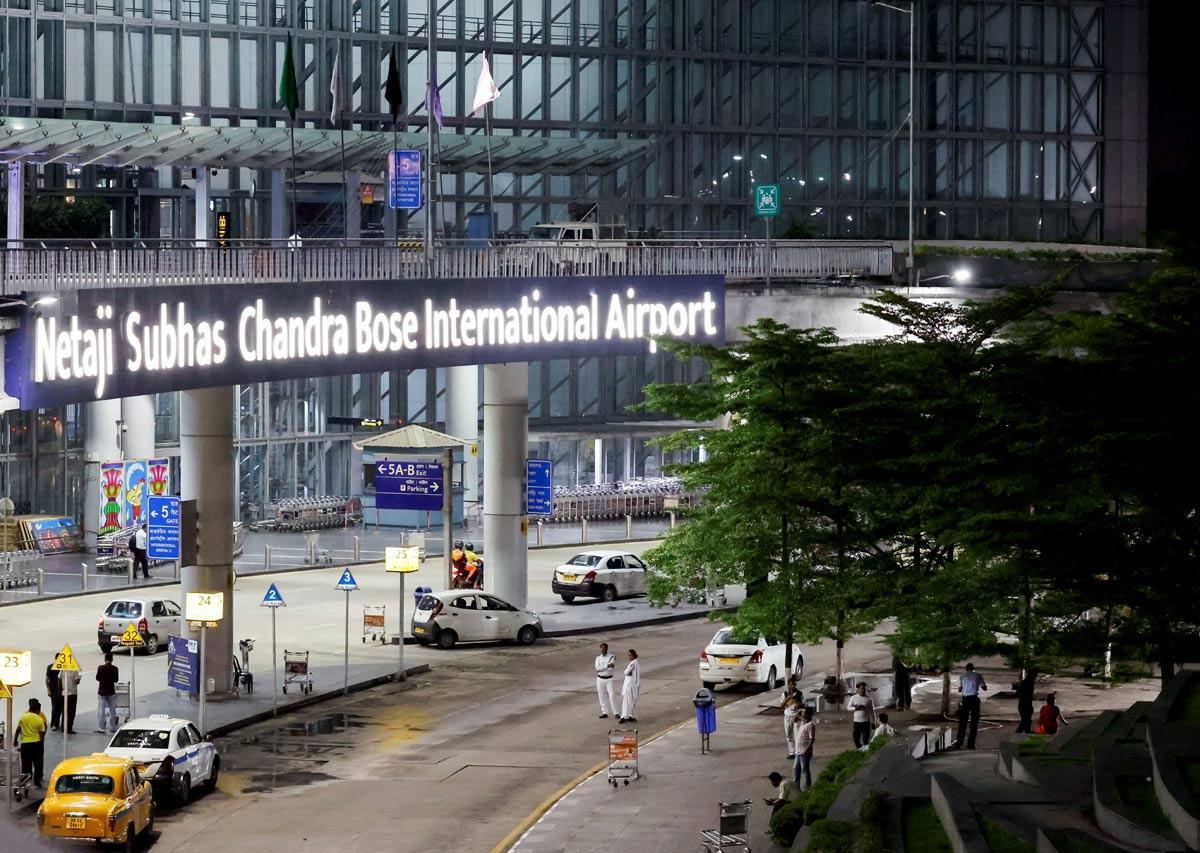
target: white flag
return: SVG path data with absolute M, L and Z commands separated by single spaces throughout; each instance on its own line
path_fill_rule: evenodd
M 483 65 L 477 86 L 473 104 L 472 114 L 481 110 L 488 104 L 498 99 L 500 95 L 500 90 L 492 76 L 486 54 L 482 56 Z
M 342 111 L 342 105 L 341 92 L 339 84 L 340 68 L 340 44 L 339 42 L 333 66 L 330 85 L 331 101 L 331 109 L 330 118 L 331 122 L 336 124 Z

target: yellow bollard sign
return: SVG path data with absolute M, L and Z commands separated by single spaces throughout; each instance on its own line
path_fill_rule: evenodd
M 145 645 L 143 640 L 134 623 L 130 622 L 118 642 L 122 647 L 140 647 Z
M 57 655 L 52 666 L 52 670 L 59 671 L 68 671 L 79 672 L 80 668 L 72 650 L 69 645 L 65 645 Z

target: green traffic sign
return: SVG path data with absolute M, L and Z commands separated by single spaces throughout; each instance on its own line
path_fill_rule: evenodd
M 755 186 L 754 207 L 756 216 L 772 217 L 780 215 L 781 209 L 781 192 L 779 184 L 760 184 Z

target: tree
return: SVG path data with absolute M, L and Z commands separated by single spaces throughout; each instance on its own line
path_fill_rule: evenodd
M 77 197 L 71 204 L 58 197 L 43 196 L 26 203 L 25 218 L 25 233 L 27 239 L 93 239 L 105 236 L 108 230 L 110 210 L 109 205 L 101 199 L 93 197 Z

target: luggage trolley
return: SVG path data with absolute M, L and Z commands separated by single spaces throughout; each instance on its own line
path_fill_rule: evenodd
M 124 723 L 129 721 L 131 717 L 131 707 L 130 686 L 128 682 L 118 682 L 114 684 L 115 690 L 114 698 L 115 702 L 114 711 L 116 718 Z
M 313 685 L 311 676 L 309 672 L 309 651 L 293 651 L 284 649 L 284 681 L 281 690 L 286 694 L 288 690 L 288 685 L 293 684 L 298 686 L 302 693 L 311 693 Z
M 364 645 L 368 639 L 382 643 L 386 643 L 388 639 L 385 628 L 385 621 L 386 605 L 363 605 L 363 614 L 362 641 Z
M 615 788 L 620 782 L 627 786 L 630 781 L 640 778 L 638 767 L 638 729 L 610 729 L 608 735 L 608 759 L 607 780 Z
M 2 783 L 6 786 L 12 783 L 12 797 L 17 803 L 31 798 L 33 777 L 20 771 L 21 766 L 20 757 L 17 745 L 8 743 L 4 727 L 4 723 L 0 720 L 0 748 L 12 751 L 11 764 L 14 776 L 13 780 L 4 778 Z M 0 773 L 4 772 L 5 766 L 4 753 L 0 750 Z
M 715 853 L 731 850 L 750 851 L 748 826 L 749 828 L 751 800 L 737 802 L 719 802 L 719 817 L 717 829 L 702 830 L 701 843 L 708 852 Z

